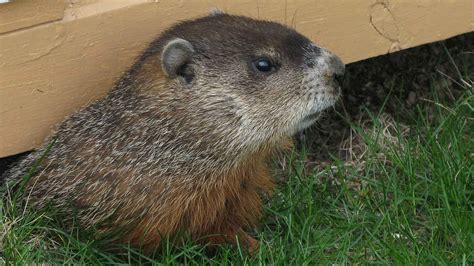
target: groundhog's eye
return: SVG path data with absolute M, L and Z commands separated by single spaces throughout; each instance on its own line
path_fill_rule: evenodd
M 261 72 L 269 72 L 274 70 L 275 68 L 276 67 L 272 64 L 271 60 L 265 57 L 263 57 L 254 61 L 253 64 L 256 69 Z

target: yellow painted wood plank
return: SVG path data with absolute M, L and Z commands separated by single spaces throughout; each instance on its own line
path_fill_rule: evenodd
M 63 16 L 66 3 L 64 0 L 17 0 L 6 3 L 2 3 L 0 6 L 0 33 L 3 33 L 37 25 L 61 19 Z

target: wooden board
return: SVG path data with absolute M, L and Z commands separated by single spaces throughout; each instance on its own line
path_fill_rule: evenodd
M 56 123 L 75 110 L 106 94 L 116 79 L 133 63 L 134 59 L 147 44 L 164 29 L 177 21 L 204 15 L 215 6 L 227 12 L 278 21 L 292 26 L 319 44 L 335 52 L 347 63 L 439 40 L 474 30 L 473 0 L 443 1 L 417 0 L 383 1 L 353 0 L 286 0 L 269 0 L 265 1 L 245 0 L 174 1 L 168 0 L 151 1 L 145 0 L 68 0 L 60 20 L 16 30 L 0 33 L 0 158 L 32 149 L 41 143 Z M 19 8 L 27 0 L 0 5 L 0 15 L 14 4 Z
M 66 4 L 64 0 L 46 0 L 36 1 L 18 0 L 12 1 L 10 0 L 10 3 L 0 2 L 1 6 L 0 7 L 0 33 L 8 32 L 24 28 L 35 26 L 40 24 L 62 19 L 64 12 L 65 4 Z

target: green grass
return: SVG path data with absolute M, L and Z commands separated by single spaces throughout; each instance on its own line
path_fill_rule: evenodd
M 464 93 L 454 102 L 446 103 L 439 94 L 446 89 L 439 81 L 433 81 L 429 99 L 420 104 L 408 126 L 399 122 L 381 110 L 377 113 L 364 112 L 370 119 L 361 123 L 350 124 L 354 137 L 345 147 L 355 151 L 352 160 L 341 161 L 335 157 L 331 165 L 326 167 L 307 167 L 311 152 L 303 147 L 285 157 L 285 176 L 288 180 L 280 182 L 277 191 L 267 201 L 260 228 L 254 232 L 261 243 L 260 251 L 252 258 L 237 248 L 222 246 L 215 255 L 206 255 L 203 248 L 188 241 L 182 247 L 173 247 L 166 242 L 153 259 L 143 256 L 137 251 L 127 247 L 111 246 L 101 241 L 90 241 L 77 230 L 66 232 L 62 231 L 58 221 L 43 214 L 24 212 L 15 201 L 3 200 L 0 204 L 0 263 L 25 264 L 49 262 L 55 263 L 100 264 L 130 263 L 199 264 L 205 263 L 226 264 L 255 264 L 260 263 L 281 265 L 366 263 L 411 265 L 416 264 L 430 265 L 439 264 L 474 265 L 474 127 L 474 97 L 472 85 L 463 84 Z M 464 75 L 467 70 L 460 69 L 460 74 Z

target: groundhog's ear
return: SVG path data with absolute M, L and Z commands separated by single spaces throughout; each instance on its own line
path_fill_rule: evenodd
M 212 8 L 211 10 L 210 8 L 209 15 L 212 16 L 216 16 L 225 14 L 226 13 L 222 10 L 218 8 Z
M 161 56 L 161 63 L 163 71 L 168 77 L 173 78 L 177 77 L 179 75 L 180 69 L 187 64 L 190 60 L 194 52 L 194 49 L 190 42 L 180 38 L 176 38 L 168 42 L 163 49 Z

